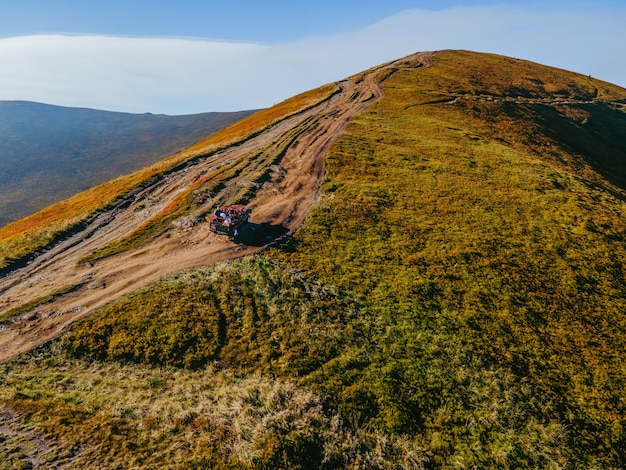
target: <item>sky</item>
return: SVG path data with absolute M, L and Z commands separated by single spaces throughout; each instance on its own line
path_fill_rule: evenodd
M 21 100 L 135 113 L 180 114 L 265 108 L 301 92 L 341 79 L 366 69 L 415 52 L 448 49 L 463 49 L 501 54 L 579 72 L 626 87 L 626 0 L 513 1 L 471 0 L 319 0 L 313 1 L 279 0 L 0 0 L 0 100 Z

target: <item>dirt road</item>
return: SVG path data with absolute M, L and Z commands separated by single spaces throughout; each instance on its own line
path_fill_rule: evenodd
M 57 296 L 48 302 L 0 324 L 0 362 L 5 362 L 16 356 L 57 338 L 69 324 L 90 313 L 107 302 L 156 280 L 183 270 L 255 253 L 279 236 L 293 231 L 305 221 L 306 215 L 315 201 L 324 172 L 324 155 L 349 122 L 364 108 L 382 97 L 379 74 L 381 68 L 417 67 L 431 64 L 429 55 L 417 55 L 372 70 L 359 77 L 337 83 L 340 91 L 317 106 L 285 119 L 246 141 L 192 162 L 123 200 L 114 208 L 100 214 L 83 229 L 40 255 L 24 268 L 17 269 L 0 279 L 0 313 L 72 286 L 74 290 Z M 94 250 L 128 234 L 169 204 L 178 194 L 207 174 L 239 159 L 251 160 L 250 164 L 204 203 L 214 208 L 217 198 L 229 199 L 240 193 L 243 188 L 252 187 L 255 194 L 248 205 L 253 209 L 252 222 L 241 243 L 234 243 L 223 237 L 210 233 L 206 221 L 184 220 L 175 221 L 172 229 L 162 236 L 138 248 L 99 260 L 91 265 L 77 262 Z M 252 177 L 263 171 L 263 184 Z

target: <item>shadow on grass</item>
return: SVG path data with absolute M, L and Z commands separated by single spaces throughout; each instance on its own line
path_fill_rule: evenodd
M 258 247 L 262 247 L 275 242 L 288 233 L 288 229 L 282 225 L 275 225 L 267 223 L 248 223 L 239 229 L 239 234 L 235 237 L 234 241 L 239 244 Z

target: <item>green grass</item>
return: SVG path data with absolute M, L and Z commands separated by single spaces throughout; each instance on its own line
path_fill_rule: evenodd
M 480 57 L 480 68 L 461 60 L 467 53 L 449 53 L 437 55 L 434 68 L 398 72 L 385 83 L 385 99 L 368 109 L 349 126 L 327 157 L 328 167 L 322 198 L 281 259 L 353 295 L 362 306 L 360 316 L 369 341 L 311 375 L 307 380 L 344 412 L 374 423 L 393 434 L 407 432 L 431 453 L 436 466 L 511 468 L 580 466 L 622 467 L 626 441 L 620 416 L 625 416 L 626 284 L 623 274 L 626 257 L 623 191 L 603 174 L 623 172 L 624 122 L 611 112 L 612 104 L 572 104 L 564 111 L 541 104 L 461 100 L 448 104 L 431 104 L 435 95 L 497 93 L 501 85 L 485 79 L 498 65 L 513 76 L 524 76 L 513 60 Z M 561 129 L 582 128 L 571 116 L 587 111 L 599 127 L 559 138 Z M 519 63 L 553 89 L 559 89 L 567 74 L 550 83 L 551 71 Z M 564 94 L 586 100 L 590 95 L 584 78 L 579 88 L 571 85 Z M 529 90 L 529 96 L 543 97 L 542 90 Z
M 626 125 L 618 101 L 626 99 L 626 90 L 586 77 L 517 60 L 460 51 L 438 53 L 431 68 L 383 70 L 385 97 L 354 119 L 327 155 L 327 172 L 317 204 L 290 242 L 259 256 L 192 271 L 159 282 L 112 303 L 78 324 L 59 342 L 1 367 L 0 403 L 17 414 L 21 425 L 54 443 L 55 453 L 78 448 L 73 465 L 166 467 L 174 459 L 189 467 L 246 468 L 625 468 L 626 464 L 626 277 L 626 208 L 624 192 Z M 25 461 L 13 445 L 5 454 Z
M 216 361 L 238 369 L 249 369 L 271 374 L 294 377 L 306 375 L 339 354 L 358 332 L 358 321 L 348 299 L 344 300 L 331 289 L 317 285 L 299 275 L 280 269 L 261 256 L 215 267 L 190 271 L 149 286 L 104 307 L 96 314 L 78 323 L 61 342 L 70 355 L 95 359 L 183 367 L 195 369 Z

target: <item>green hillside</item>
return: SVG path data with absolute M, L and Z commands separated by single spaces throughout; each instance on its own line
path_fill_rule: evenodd
M 462 51 L 435 52 L 428 67 L 407 60 L 379 73 L 385 95 L 351 122 L 326 156 L 326 175 L 318 202 L 303 225 L 288 242 L 256 256 L 187 272 L 158 282 L 113 302 L 74 326 L 62 339 L 0 367 L 0 468 L 25 468 L 34 461 L 77 468 L 316 468 L 626 468 L 626 450 L 626 90 L 586 76 L 506 57 Z

